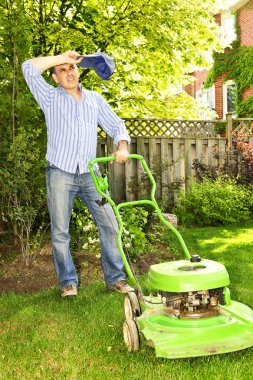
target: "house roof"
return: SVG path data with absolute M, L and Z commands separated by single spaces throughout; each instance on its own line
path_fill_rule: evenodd
M 229 11 L 232 11 L 236 10 L 240 8 L 249 2 L 251 0 L 239 0 L 238 1 L 234 2 L 235 3 L 231 5 L 225 10 Z
M 251 1 L 249 0 L 230 0 L 231 5 L 225 5 L 223 2 L 223 4 L 216 13 L 217 14 L 221 14 L 229 12 L 231 12 L 235 11 L 239 9 L 249 2 Z

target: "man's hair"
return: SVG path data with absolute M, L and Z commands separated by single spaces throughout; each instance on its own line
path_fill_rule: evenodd
M 56 72 L 55 67 L 56 66 L 54 66 L 50 68 L 50 73 L 51 75 Z
M 50 70 L 50 74 L 53 75 L 51 74 L 56 73 L 56 66 L 54 66 L 49 69 Z M 74 65 L 75 65 L 75 64 L 74 63 Z

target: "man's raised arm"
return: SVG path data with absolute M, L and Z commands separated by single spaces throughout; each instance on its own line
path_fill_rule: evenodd
M 80 57 L 80 54 L 79 54 L 74 51 L 68 51 L 64 53 L 59 55 L 53 56 L 49 56 L 33 58 L 29 61 L 36 67 L 39 68 L 42 72 L 55 66 L 63 64 L 76 64 L 80 62 L 83 58 L 83 56 Z

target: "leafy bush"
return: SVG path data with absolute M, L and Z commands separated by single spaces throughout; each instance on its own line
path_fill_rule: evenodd
M 250 96 L 245 99 L 242 100 L 238 106 L 238 115 L 241 115 L 238 117 L 243 117 L 252 118 L 253 116 L 253 96 Z
M 49 224 L 46 204 L 45 167 L 45 161 L 42 155 L 41 147 L 43 143 L 43 132 L 41 128 L 34 129 L 29 125 L 25 128 L 20 127 L 19 131 L 14 140 L 9 146 L 4 159 L 0 158 L 0 196 L 1 212 L 6 225 L 12 225 L 13 237 L 13 246 L 20 244 L 21 251 L 26 265 L 30 265 L 35 257 L 35 246 L 37 246 Z
M 74 206 L 72 211 L 70 227 L 71 242 L 70 244 L 71 250 L 77 250 L 82 249 L 85 251 L 89 250 L 93 252 L 99 252 L 100 248 L 99 237 L 97 228 L 88 210 L 81 200 L 80 198 L 76 197 L 74 201 Z
M 133 260 L 139 255 L 143 253 L 146 246 L 149 242 L 146 236 L 146 229 L 149 222 L 150 212 L 142 207 L 138 207 L 124 208 L 120 211 L 124 227 L 123 232 L 122 239 L 124 250 Z M 75 198 L 74 206 L 72 212 L 70 227 L 71 241 L 71 250 L 77 250 L 82 249 L 85 251 L 89 250 L 89 251 L 97 253 L 100 249 L 98 231 L 89 212 L 82 202 L 79 198 Z
M 145 208 L 141 207 L 131 208 L 125 208 L 121 210 L 121 215 L 123 222 L 124 228 L 123 239 L 122 239 L 124 248 L 131 258 L 136 258 L 139 254 L 143 253 L 145 247 L 148 242 L 147 237 L 146 239 L 145 229 L 147 225 L 149 212 Z
M 218 178 L 214 181 L 208 178 L 204 178 L 202 182 L 199 183 L 193 180 L 190 185 L 188 191 L 180 196 L 180 203 L 174 208 L 174 212 L 178 215 L 180 222 L 184 225 L 222 225 L 236 223 L 242 223 L 248 221 L 252 215 L 253 207 L 252 194 L 252 190 L 242 185 L 237 185 L 233 179 Z

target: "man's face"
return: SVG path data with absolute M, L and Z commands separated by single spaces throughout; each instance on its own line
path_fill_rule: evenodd
M 69 90 L 73 90 L 77 87 L 79 79 L 79 72 L 78 67 L 74 64 L 63 64 L 55 67 L 54 73 L 52 75 L 54 81 L 67 91 Z

